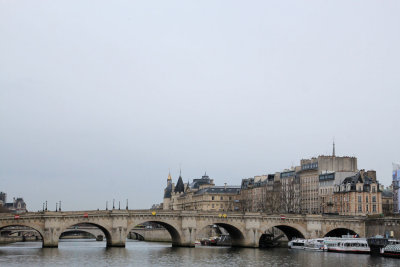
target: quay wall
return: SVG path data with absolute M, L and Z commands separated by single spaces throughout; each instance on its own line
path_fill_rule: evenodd
M 396 239 L 400 239 L 400 217 L 386 217 L 384 218 L 368 218 L 365 223 L 366 231 L 366 237 L 370 237 L 378 235 L 386 236 L 384 235 L 388 234 L 391 238 L 392 237 Z

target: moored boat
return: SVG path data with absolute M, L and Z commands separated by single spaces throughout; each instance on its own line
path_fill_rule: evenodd
M 322 252 L 326 250 L 325 240 L 322 238 L 318 238 L 320 239 L 309 239 L 305 241 L 304 248 L 306 250 L 318 251 Z
M 391 257 L 400 258 L 400 240 L 390 239 L 387 241 L 390 243 L 381 250 L 381 255 L 387 257 Z
M 359 253 L 366 254 L 370 253 L 370 247 L 369 247 L 366 239 L 364 238 L 355 238 L 343 239 L 337 238 L 339 239 L 333 239 L 327 240 L 324 242 L 329 252 L 353 253 Z
M 288 242 L 288 247 L 292 249 L 304 249 L 304 247 L 306 240 L 304 239 L 294 239 Z

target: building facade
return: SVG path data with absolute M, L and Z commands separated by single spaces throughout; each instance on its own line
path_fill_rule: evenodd
M 355 175 L 357 172 L 329 172 L 324 172 L 319 175 L 319 197 L 321 213 L 326 214 L 335 214 L 336 212 L 334 205 L 334 189 L 335 185 L 340 185 L 343 181 L 347 177 Z
M 264 212 L 269 214 L 282 212 L 282 203 L 281 194 L 282 188 L 279 176 L 280 176 L 280 172 L 275 174 L 261 175 L 250 178 L 242 179 L 241 188 L 241 205 L 242 211 L 259 212 Z
M 167 180 L 167 186 L 164 191 L 163 210 L 189 210 L 212 211 L 236 211 L 240 210 L 240 186 L 215 186 L 213 179 L 211 179 L 205 174 L 199 179 L 194 179 L 192 183 L 184 183 L 180 174 L 176 187 L 172 181 L 170 174 Z
M 335 185 L 334 194 L 334 201 L 336 212 L 341 215 L 347 215 L 358 216 L 378 214 L 382 214 L 382 196 L 383 186 L 379 184 L 376 178 L 376 171 L 370 171 L 366 172 L 362 170 L 353 176 L 345 178 L 340 185 Z
M 275 174 L 279 176 L 281 187 L 280 201 L 281 205 L 281 212 L 286 213 L 300 213 L 301 209 L 300 178 L 298 174 L 300 167 L 294 167 L 285 171 Z
M 385 188 L 382 192 L 382 213 L 385 215 L 390 216 L 388 215 L 393 215 L 394 211 L 393 196 L 393 187 L 391 186 L 387 188 Z
M 348 174 L 357 172 L 357 158 L 344 156 L 345 157 L 336 157 L 334 152 L 332 156 L 319 156 L 316 158 L 306 159 L 302 159 L 300 163 L 300 169 L 298 172 L 300 183 L 301 213 L 306 214 L 317 214 L 325 212 L 332 212 L 331 204 L 331 200 L 333 196 L 333 189 L 334 185 L 340 183 L 342 178 Z M 335 173 L 332 180 L 332 175 L 328 175 L 331 173 Z

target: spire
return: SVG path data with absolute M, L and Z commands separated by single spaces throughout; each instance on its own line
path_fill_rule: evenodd
M 170 172 L 169 172 L 168 176 L 167 181 L 171 181 L 172 179 Z
M 180 193 L 184 192 L 184 184 L 181 176 L 179 176 L 177 183 L 175 187 L 174 193 L 175 192 L 176 193 Z
M 335 157 L 335 142 L 333 139 L 333 151 L 332 156 Z
M 186 190 L 184 191 L 189 191 L 190 187 L 189 184 L 189 180 L 188 178 L 187 187 L 186 185 Z

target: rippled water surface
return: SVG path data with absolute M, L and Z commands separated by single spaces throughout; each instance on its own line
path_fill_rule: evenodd
M 149 266 L 153 265 L 162 266 L 285 266 L 350 266 L 354 267 L 363 266 L 400 266 L 400 259 L 383 258 L 379 257 L 375 258 L 368 255 L 344 254 L 316 252 L 278 248 L 269 250 L 219 247 L 173 248 L 167 243 L 156 243 L 132 241 L 127 243 L 126 248 L 106 248 L 105 242 L 81 240 L 59 242 L 59 248 L 41 248 L 41 242 L 24 242 L 5 245 L 0 246 L 0 266 L 97 266 Z

